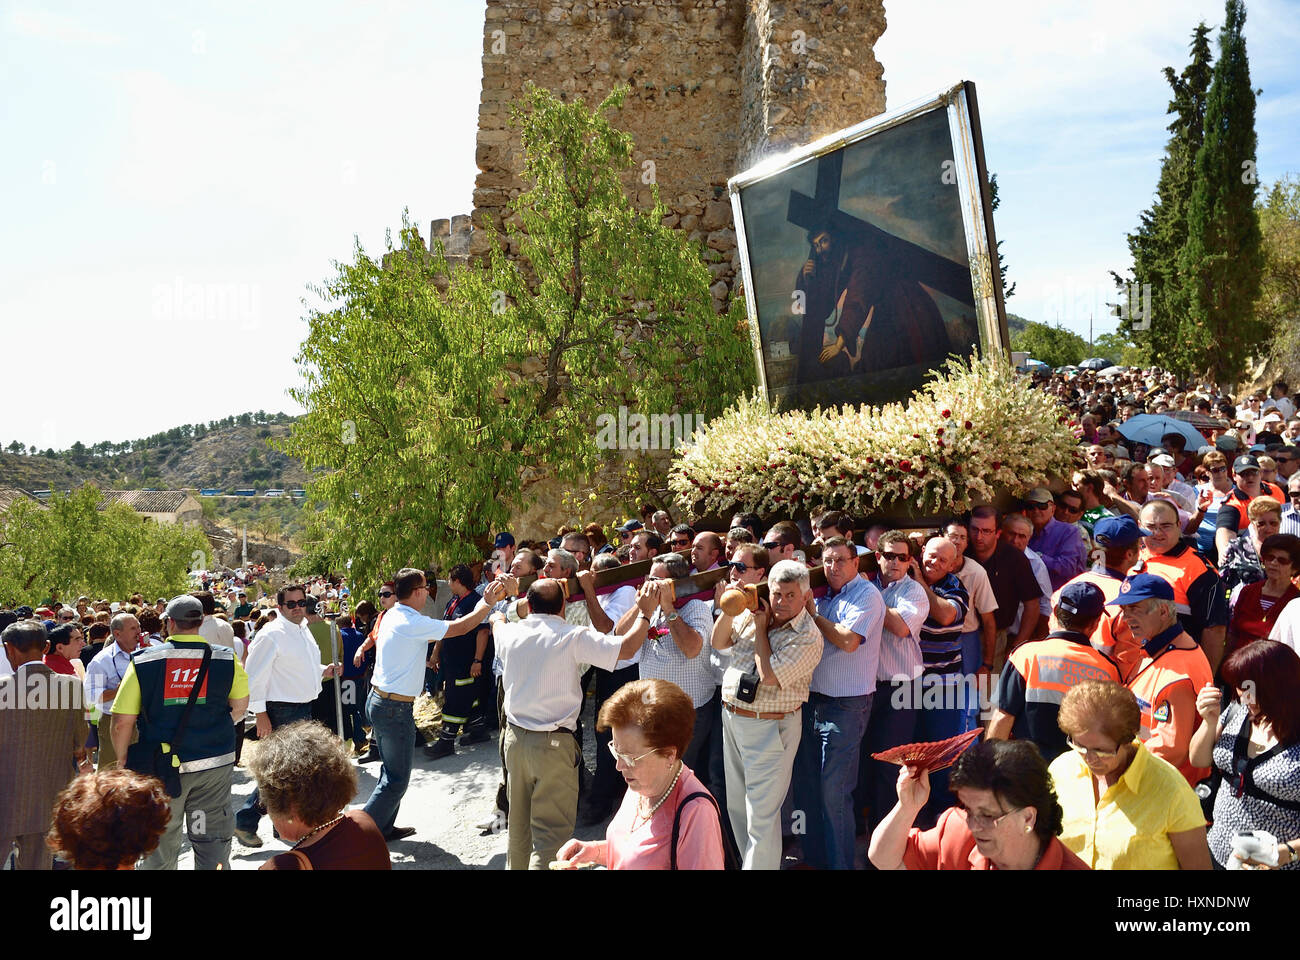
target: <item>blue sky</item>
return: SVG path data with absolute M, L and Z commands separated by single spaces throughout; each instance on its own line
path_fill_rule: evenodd
M 305 331 L 303 296 L 351 254 L 354 236 L 374 250 L 406 206 L 418 224 L 471 210 L 483 8 L 478 0 L 371 3 L 42 3 L 0 2 L 0 107 L 6 144 L 0 155 L 0 323 L 7 362 L 0 390 L 0 440 L 64 448 L 74 441 L 121 440 L 249 409 L 298 411 L 285 392 L 300 381 L 293 358 Z M 884 66 L 890 110 L 964 78 L 977 83 L 988 164 L 999 176 L 1003 202 L 995 225 L 1017 290 L 1007 309 L 1033 319 L 1060 322 L 1087 335 L 1089 312 L 1099 333 L 1114 328 L 1103 303 L 1115 297 L 1106 270 L 1128 265 L 1124 236 L 1150 200 L 1164 143 L 1168 90 L 1159 70 L 1185 65 L 1190 33 L 1200 18 L 1217 27 L 1224 5 L 1216 0 L 1068 3 L 1003 1 L 995 6 L 921 0 L 893 1 L 876 55 Z M 1257 111 L 1260 183 L 1300 170 L 1300 2 L 1251 0 L 1246 28 L 1253 83 L 1264 90 Z

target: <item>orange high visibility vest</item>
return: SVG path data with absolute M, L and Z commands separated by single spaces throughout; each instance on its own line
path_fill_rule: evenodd
M 1126 680 L 1126 685 L 1136 697 L 1141 713 L 1139 737 L 1145 743 L 1164 725 L 1192 723 L 1192 734 L 1202 721 L 1199 714 L 1193 709 L 1191 717 L 1172 716 L 1166 701 L 1171 689 L 1181 683 L 1191 683 L 1193 698 L 1208 683 L 1212 683 L 1212 672 L 1204 652 L 1198 647 L 1184 649 L 1170 646 L 1154 658 L 1150 659 Z M 1210 768 L 1200 768 L 1192 766 L 1188 757 L 1184 755 L 1176 765 L 1189 783 L 1193 785 L 1210 774 Z M 1184 631 L 1178 639 L 1190 638 Z
M 1074 685 L 1089 680 L 1120 682 L 1119 670 L 1104 654 L 1088 646 L 1060 637 L 1050 636 L 1042 640 L 1022 644 L 1009 654 L 1009 660 L 1025 680 L 1025 703 L 1051 703 L 1059 706 L 1064 696 Z
M 1137 667 L 1145 655 L 1140 643 L 1132 636 L 1132 632 L 1122 618 L 1119 608 L 1107 607 L 1091 639 L 1093 647 L 1101 652 L 1119 667 L 1120 677 L 1125 676 Z M 1081 582 L 1092 583 L 1101 590 L 1107 604 L 1118 596 L 1123 580 L 1102 571 L 1089 570 L 1077 576 L 1068 583 Z M 1061 589 L 1052 596 L 1052 605 L 1054 610 L 1059 600 Z

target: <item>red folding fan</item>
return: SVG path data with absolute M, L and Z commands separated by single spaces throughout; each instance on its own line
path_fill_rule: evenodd
M 984 732 L 980 727 L 970 731 L 941 741 L 905 744 L 872 755 L 874 759 L 933 772 L 944 769 L 952 765 L 971 743 Z

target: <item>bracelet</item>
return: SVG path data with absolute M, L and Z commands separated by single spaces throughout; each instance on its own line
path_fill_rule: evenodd
M 472 663 L 481 665 L 484 661 L 481 659 L 473 659 Z
M 1282 843 L 1287 849 L 1290 855 L 1290 860 L 1287 862 L 1296 862 L 1300 857 L 1297 857 L 1297 854 L 1290 841 L 1283 840 Z

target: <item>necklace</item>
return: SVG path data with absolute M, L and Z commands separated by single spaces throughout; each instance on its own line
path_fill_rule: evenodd
M 638 817 L 640 817 L 642 822 L 648 822 L 662 805 L 673 791 L 679 779 L 683 767 L 682 762 L 678 760 L 675 775 L 665 791 L 658 800 L 644 816 L 641 815 L 638 803 Z
M 345 813 L 341 813 L 333 819 L 316 827 L 302 837 L 295 843 L 291 849 L 296 849 L 313 836 L 331 827 L 339 822 L 344 817 Z

